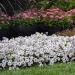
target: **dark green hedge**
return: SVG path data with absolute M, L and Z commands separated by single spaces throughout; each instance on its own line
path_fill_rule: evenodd
M 52 28 L 63 28 L 61 29 L 72 28 L 73 26 L 73 24 L 66 19 L 59 20 L 47 19 L 40 19 L 42 20 L 38 19 L 15 19 L 17 20 L 12 20 L 4 24 L 0 24 L 0 29 L 6 29 L 10 27 L 13 27 L 18 25 L 22 25 L 29 26 L 41 24 L 44 25 L 42 24 L 47 25 Z
M 75 8 L 75 0 L 57 0 L 57 1 L 54 5 L 66 11 L 69 10 L 73 8 Z

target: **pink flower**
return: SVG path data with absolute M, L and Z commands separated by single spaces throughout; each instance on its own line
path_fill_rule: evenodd
M 54 16 L 52 15 L 50 15 L 50 18 L 54 18 Z
M 69 16 L 71 16 L 71 14 L 66 15 Z
M 33 15 L 36 16 L 37 16 L 37 13 L 34 12 Z
M 45 13 L 48 15 L 52 14 L 54 13 L 48 12 Z
M 75 13 L 75 9 L 71 9 L 71 10 L 66 12 L 56 7 L 52 7 L 54 8 L 47 9 L 43 10 L 45 9 L 39 9 L 41 10 L 35 9 L 37 8 L 27 10 L 23 12 L 21 12 L 15 16 L 10 17 L 10 19 L 9 18 L 8 16 L 5 17 L 8 17 L 8 20 L 14 19 L 19 18 L 28 18 L 32 19 L 34 17 L 39 17 L 39 19 L 42 15 L 43 19 L 45 17 L 54 18 L 54 17 L 58 19 L 61 19 L 65 17 L 66 16 L 70 16 Z M 1 12 L 0 15 L 5 16 L 5 14 Z
M 54 17 L 58 19 L 60 17 L 58 15 Z
M 61 19 L 65 17 L 64 15 L 63 15 L 58 18 Z
M 64 15 L 65 16 L 70 16 L 72 15 L 66 12 Z
M 46 14 L 42 14 L 42 17 L 47 17 L 47 15 Z

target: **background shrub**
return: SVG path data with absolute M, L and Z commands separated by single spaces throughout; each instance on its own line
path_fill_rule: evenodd
M 66 11 L 71 9 L 75 7 L 75 0 L 57 0 L 57 3 L 56 1 L 55 6 L 59 7 L 60 8 L 61 8 Z
M 21 25 L 30 26 L 35 25 L 42 24 L 47 25 L 52 28 L 62 28 L 60 29 L 72 28 L 73 26 L 74 25 L 70 22 L 69 22 L 67 18 L 65 18 L 61 20 L 56 20 L 47 18 L 39 19 L 36 18 L 32 19 L 21 19 L 11 20 L 7 23 L 3 24 L 0 24 L 0 29 L 7 28 L 14 26 Z M 42 26 L 43 26 L 44 25 L 42 25 Z
M 21 11 L 22 11 L 33 8 L 41 9 L 42 7 L 44 9 L 49 8 L 53 6 L 55 6 L 61 8 L 63 8 L 61 9 L 68 11 L 66 10 L 70 10 L 70 9 L 75 7 L 75 0 L 1 0 L 0 3 L 0 7 L 2 11 L 11 16 L 16 14 Z

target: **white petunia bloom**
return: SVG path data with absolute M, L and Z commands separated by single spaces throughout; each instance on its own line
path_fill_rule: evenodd
M 9 68 L 9 70 L 17 68 L 19 66 L 31 66 L 35 64 L 39 64 L 39 66 L 43 66 L 43 62 L 45 64 L 50 64 L 50 65 L 55 63 L 58 62 L 63 62 L 74 61 L 75 59 L 75 35 L 70 37 L 68 36 L 58 36 L 54 34 L 54 35 L 49 36 L 45 35 L 47 34 L 39 33 L 38 32 L 30 36 L 26 36 L 24 37 L 20 36 L 16 38 L 13 38 L 9 40 L 8 38 L 4 37 L 2 41 L 0 41 L 0 65 L 1 63 L 0 67 L 3 67 L 4 68 L 8 66 Z
M 12 60 L 9 60 L 8 62 L 8 66 L 11 66 L 12 64 Z

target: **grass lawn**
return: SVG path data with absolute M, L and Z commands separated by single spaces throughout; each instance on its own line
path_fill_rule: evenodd
M 70 62 L 72 63 L 69 63 L 65 64 L 67 63 L 63 64 L 56 64 L 49 66 L 40 67 L 36 67 L 24 68 L 13 71 L 12 69 L 12 71 L 6 70 L 2 70 L 0 71 L 0 75 L 75 75 L 75 62 Z

